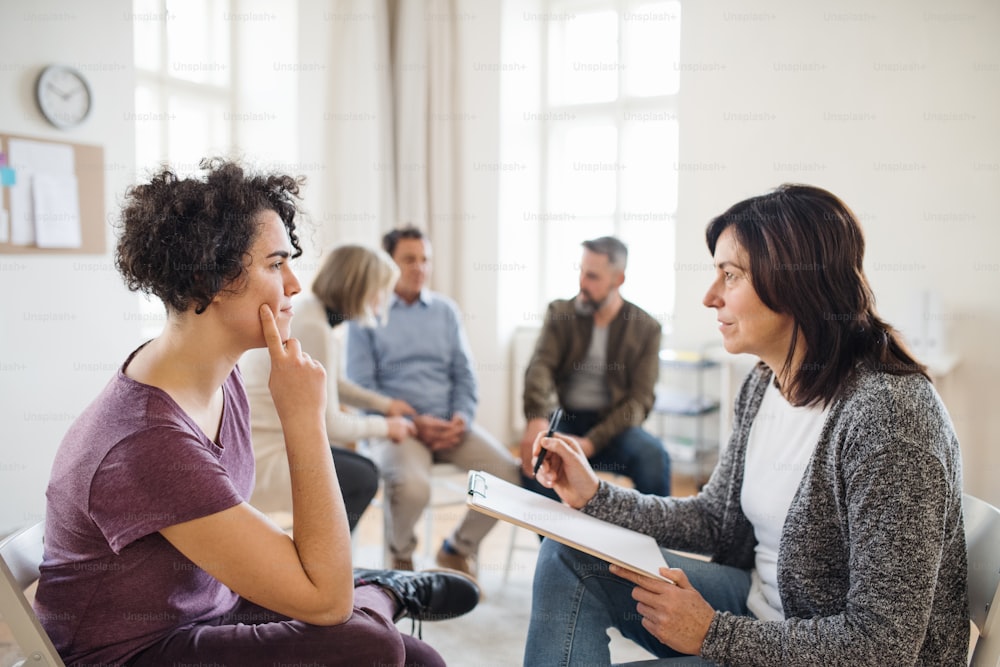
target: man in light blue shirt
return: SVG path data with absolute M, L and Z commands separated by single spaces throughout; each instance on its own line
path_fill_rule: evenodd
M 482 469 L 516 484 L 520 482 L 516 462 L 504 446 L 473 422 L 477 405 L 477 387 L 469 346 L 456 305 L 445 297 L 424 288 L 430 272 L 431 246 L 418 228 L 406 227 L 389 232 L 383 239 L 383 246 L 400 268 L 401 274 L 390 301 L 387 325 L 372 329 L 350 324 L 346 366 L 348 377 L 363 387 L 405 400 L 417 410 L 417 436 L 397 443 L 379 437 L 370 441 L 371 454 L 378 464 L 385 484 L 387 540 L 395 569 L 413 569 L 412 554 L 416 546 L 415 525 L 430 499 L 431 463 L 443 460 L 464 469 Z M 443 544 L 437 555 L 437 564 L 475 575 L 475 560 L 480 542 L 497 520 L 470 510 Z

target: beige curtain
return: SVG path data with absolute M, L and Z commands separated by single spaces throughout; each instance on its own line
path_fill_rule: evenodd
M 330 119 L 326 150 L 332 170 L 323 180 L 330 185 L 329 206 L 332 220 L 324 222 L 334 240 L 358 240 L 376 244 L 382 233 L 400 224 L 411 223 L 428 232 L 434 247 L 435 267 L 432 279 L 433 288 L 460 298 L 456 267 L 461 246 L 462 183 L 460 170 L 456 168 L 461 129 L 456 70 L 458 58 L 455 0 L 342 0 L 336 4 L 342 20 L 332 21 L 331 78 L 328 93 Z

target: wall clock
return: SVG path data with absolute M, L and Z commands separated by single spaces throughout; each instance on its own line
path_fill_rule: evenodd
M 43 116 L 54 126 L 61 129 L 68 129 L 79 125 L 89 115 L 93 101 L 93 96 L 90 86 L 83 74 L 71 67 L 56 64 L 45 67 L 38 77 L 35 90 L 36 101 Z

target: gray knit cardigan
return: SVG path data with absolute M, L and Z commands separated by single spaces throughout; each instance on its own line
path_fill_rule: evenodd
M 850 666 L 965 665 L 969 638 L 966 553 L 963 522 L 960 451 L 951 421 L 936 391 L 925 378 L 859 370 L 841 399 L 835 401 L 786 518 L 779 547 L 778 584 L 786 621 L 768 622 L 717 611 L 702 647 L 702 657 L 722 665 L 774 667 L 780 665 Z M 740 499 L 748 434 L 772 373 L 761 363 L 746 377 L 736 402 L 733 436 L 703 492 L 689 499 L 649 496 L 601 482 L 597 495 L 584 507 L 584 512 L 653 536 L 662 547 L 704 554 L 717 562 L 747 569 L 753 567 L 755 539 L 751 524 L 742 512 Z

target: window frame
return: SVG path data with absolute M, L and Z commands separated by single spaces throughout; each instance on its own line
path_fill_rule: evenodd
M 157 69 L 139 65 L 138 50 L 133 45 L 133 58 L 135 77 L 135 98 L 143 87 L 151 89 L 156 100 L 156 110 L 148 112 L 151 118 L 145 118 L 146 111 L 139 112 L 137 99 L 133 118 L 136 128 L 136 177 L 141 181 L 147 179 L 149 171 L 164 163 L 182 174 L 191 173 L 197 170 L 198 164 L 185 163 L 170 153 L 173 114 L 170 109 L 170 100 L 180 98 L 207 100 L 232 114 L 237 105 L 236 70 L 239 31 L 234 21 L 229 21 L 229 62 L 226 67 L 225 83 L 201 82 L 170 75 L 168 36 L 171 15 L 167 0 L 153 0 L 156 8 L 152 11 L 146 6 L 140 7 L 140 0 L 133 0 L 133 21 L 144 20 L 155 21 L 158 29 L 159 55 Z M 166 321 L 165 307 L 157 297 L 139 293 L 139 327 L 141 339 L 145 340 L 158 336 Z M 155 133 L 157 158 L 152 162 L 140 153 L 143 142 L 138 137 L 146 120 L 155 123 L 156 131 L 150 130 L 148 136 Z M 230 124 L 224 153 L 231 153 L 239 143 L 235 124 Z M 234 0 L 218 0 L 223 12 L 232 15 Z
M 157 142 L 158 163 L 166 162 L 180 171 L 195 171 L 198 165 L 181 162 L 176 155 L 170 155 L 170 149 L 174 115 L 169 107 L 172 99 L 189 99 L 206 101 L 225 110 L 225 114 L 232 115 L 236 107 L 237 54 L 239 34 L 235 21 L 228 20 L 229 43 L 225 82 L 221 83 L 195 81 L 170 74 L 169 47 L 169 30 L 171 15 L 167 0 L 150 0 L 156 3 L 155 12 L 141 11 L 137 8 L 140 0 L 133 0 L 133 19 L 137 20 L 148 14 L 158 18 L 159 66 L 154 69 L 139 65 L 136 50 L 133 56 L 135 67 L 135 82 L 137 94 L 142 86 L 152 91 L 156 100 L 156 109 L 150 113 L 154 120 L 158 119 Z M 228 124 L 228 136 L 221 152 L 228 155 L 239 144 L 235 124 Z M 137 140 L 137 167 L 140 179 L 144 172 L 156 165 L 143 163 L 147 156 L 138 155 L 142 141 Z M 233 15 L 233 0 L 217 0 L 225 17 Z M 142 124 L 137 122 L 137 135 Z
M 556 224 L 561 212 L 554 209 L 552 169 L 554 158 L 551 142 L 557 127 L 596 121 L 612 125 L 616 132 L 616 152 L 619 163 L 623 160 L 628 130 L 640 121 L 635 118 L 654 113 L 675 124 L 677 149 L 671 160 L 674 199 L 672 210 L 660 211 L 669 226 L 667 237 L 675 239 L 679 173 L 679 112 L 680 84 L 675 91 L 656 95 L 631 95 L 626 89 L 626 78 L 620 69 L 617 78 L 617 96 L 611 101 L 558 103 L 552 101 L 550 79 L 552 74 L 550 25 L 543 23 L 539 32 L 539 112 L 540 126 L 538 132 L 539 177 L 538 198 L 539 223 L 537 239 L 540 257 L 553 258 L 568 251 L 564 248 L 549 247 L 550 225 Z M 544 0 L 541 11 L 553 20 L 579 12 L 612 9 L 617 12 L 617 55 L 619 64 L 626 61 L 625 35 L 629 12 L 640 6 L 651 4 L 649 0 Z M 634 252 L 634 245 L 630 242 L 627 215 L 640 213 L 629 210 L 623 198 L 623 179 L 627 178 L 627 168 L 617 168 L 615 172 L 615 200 L 609 233 L 623 239 Z M 656 308 L 663 300 L 638 304 L 660 320 L 666 337 L 672 329 L 676 273 L 673 269 L 673 242 L 665 250 L 669 257 L 669 276 L 665 308 Z M 538 275 L 539 309 L 554 298 L 565 298 L 565 291 L 552 281 L 543 268 Z M 677 13 L 677 21 L 681 20 L 682 3 L 678 0 L 666 0 Z M 586 220 L 607 219 L 606 215 L 590 216 Z M 640 268 L 636 267 L 629 275 L 639 274 Z M 574 247 L 570 252 L 577 253 L 579 249 Z

